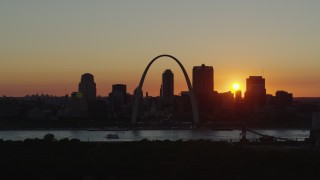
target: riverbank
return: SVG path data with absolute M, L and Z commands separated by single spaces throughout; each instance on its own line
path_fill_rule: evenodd
M 145 140 L 136 142 L 108 143 L 86 143 L 75 140 L 69 140 L 65 139 L 56 142 L 39 140 L 15 141 L 0 141 L 0 159 L 2 166 L 0 179 L 49 179 L 53 180 L 58 179 L 133 179 L 270 179 L 316 179 L 320 177 L 320 173 L 318 170 L 320 163 L 320 154 L 309 147 L 309 145 L 301 142 L 290 143 L 286 142 L 266 143 L 251 143 L 247 144 L 222 142 L 200 141 L 189 141 L 185 142 L 179 141 L 149 141 Z

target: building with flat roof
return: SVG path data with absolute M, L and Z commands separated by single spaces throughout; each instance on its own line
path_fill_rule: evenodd
M 246 79 L 246 85 L 245 100 L 247 104 L 251 107 L 262 107 L 266 105 L 266 96 L 265 79 L 261 76 L 248 76 L 250 77 Z
M 206 66 L 203 64 L 200 66 L 194 66 L 193 69 L 193 87 L 195 95 L 198 98 L 205 96 L 204 97 L 208 96 L 212 94 L 214 89 L 214 71 L 212 66 Z
M 162 75 L 162 89 L 161 87 L 162 91 L 161 96 L 164 97 L 173 97 L 174 95 L 174 75 L 170 69 L 168 69 L 164 71 Z
M 125 104 L 126 104 L 127 100 L 127 94 L 126 85 L 124 84 L 115 84 L 113 85 L 112 86 L 112 91 L 109 95 L 111 102 L 112 111 L 115 112 L 121 112 L 122 109 Z

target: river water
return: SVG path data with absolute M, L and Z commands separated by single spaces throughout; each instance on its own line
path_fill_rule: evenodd
M 82 141 L 90 141 L 95 142 L 106 141 L 104 142 L 113 141 L 138 141 L 143 139 L 154 140 L 176 140 L 180 139 L 185 140 L 198 140 L 202 139 L 216 141 L 231 141 L 239 141 L 240 130 L 139 130 L 117 131 L 100 131 L 78 130 L 6 130 L 4 131 L 0 131 L 0 139 L 7 140 L 18 140 L 33 139 L 37 138 L 42 139 L 45 134 L 49 133 L 54 134 L 57 139 L 69 138 L 70 139 L 78 139 Z M 309 137 L 309 130 L 268 130 L 255 130 L 264 135 L 266 135 L 284 138 L 301 141 Z M 248 132 L 247 133 L 247 138 L 250 140 L 254 140 L 259 138 L 261 136 Z M 120 137 L 117 139 L 108 139 L 105 137 L 109 134 L 116 134 Z

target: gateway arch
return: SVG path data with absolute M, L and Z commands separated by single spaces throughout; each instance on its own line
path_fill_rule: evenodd
M 136 90 L 135 95 L 131 120 L 132 123 L 136 123 L 138 113 L 139 103 L 140 98 L 138 97 L 141 95 L 142 89 L 143 84 L 148 71 L 152 64 L 158 59 L 162 57 L 168 57 L 174 60 L 180 67 L 183 72 L 188 87 L 190 100 L 192 108 L 193 118 L 194 123 L 199 123 L 199 117 L 195 98 L 193 89 L 189 78 L 187 73 L 185 69 L 178 59 L 173 56 L 165 54 L 155 57 L 151 62 L 150 62 L 144 71 L 144 72 L 140 80 L 140 82 L 138 87 Z

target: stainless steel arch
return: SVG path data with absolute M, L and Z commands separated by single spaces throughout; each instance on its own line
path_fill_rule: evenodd
M 151 61 L 146 68 L 142 76 L 138 87 L 135 93 L 135 97 L 133 107 L 131 123 L 136 123 L 137 116 L 138 114 L 139 100 L 140 98 L 139 97 L 142 91 L 142 87 L 147 73 L 151 65 L 158 59 L 162 57 L 168 57 L 176 61 L 177 62 L 184 74 L 189 91 L 190 100 L 191 102 L 193 115 L 193 119 L 194 123 L 199 123 L 199 118 L 196 101 L 191 83 L 187 73 L 185 69 L 178 59 L 173 56 L 165 54 L 164 54 L 156 57 L 152 60 Z

